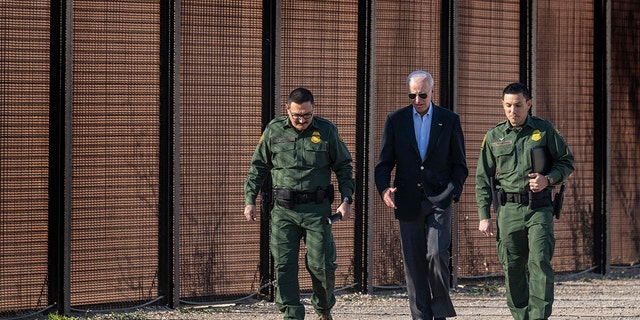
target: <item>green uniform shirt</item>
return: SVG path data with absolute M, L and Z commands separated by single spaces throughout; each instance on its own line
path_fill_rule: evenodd
M 245 197 L 245 205 L 255 205 L 258 192 L 266 176 L 271 173 L 273 187 L 308 192 L 315 191 L 319 188 L 325 188 L 330 184 L 331 176 L 331 170 L 335 172 L 339 187 L 339 191 L 342 197 L 351 197 L 354 191 L 355 185 L 352 175 L 352 158 L 335 125 L 329 121 L 320 117 L 314 116 L 312 122 L 306 130 L 299 132 L 291 125 L 287 116 L 282 116 L 272 120 L 266 128 L 254 152 L 244 187 Z
M 574 170 L 573 164 L 574 158 L 572 153 L 559 133 L 551 123 L 535 116 L 529 116 L 522 127 L 514 127 L 506 120 L 500 123 L 486 133 L 481 147 L 476 174 L 476 198 L 480 220 L 490 219 L 490 207 L 492 198 L 490 178 L 495 176 L 501 188 L 507 192 L 522 193 L 526 192 L 529 179 L 528 175 L 532 169 L 530 150 L 537 146 L 547 146 L 553 159 L 553 167 L 547 175 L 552 186 L 564 182 Z

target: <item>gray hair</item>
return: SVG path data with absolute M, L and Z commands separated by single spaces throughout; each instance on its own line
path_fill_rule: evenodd
M 431 74 L 428 72 L 421 70 L 416 70 L 409 74 L 407 78 L 406 83 L 407 88 L 409 87 L 409 83 L 413 80 L 415 81 L 419 81 L 425 79 L 426 79 L 430 86 L 430 88 L 433 88 L 434 84 L 434 80 Z

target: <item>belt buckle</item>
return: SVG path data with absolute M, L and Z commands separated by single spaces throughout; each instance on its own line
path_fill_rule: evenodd
M 296 202 L 299 203 L 307 203 L 308 201 L 308 194 L 304 193 L 298 193 L 296 197 Z
M 528 204 L 528 194 L 519 194 L 521 193 L 517 194 L 517 203 L 522 204 L 520 205 Z

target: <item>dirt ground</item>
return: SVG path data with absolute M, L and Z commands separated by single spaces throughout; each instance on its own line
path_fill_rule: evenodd
M 640 319 L 640 268 L 635 267 L 616 268 L 606 275 L 587 273 L 556 275 L 555 298 L 551 319 Z M 149 308 L 132 312 L 88 315 L 74 315 L 75 319 L 106 320 L 120 319 L 133 320 L 171 320 L 178 319 L 201 320 L 227 320 L 254 319 L 271 320 L 282 319 L 282 315 L 277 311 L 274 303 L 256 300 L 246 300 L 241 303 L 212 306 L 186 306 L 173 310 L 154 308 Z M 363 320 L 410 319 L 407 296 L 405 290 L 375 290 L 374 294 L 370 295 L 342 291 L 337 294 L 337 303 L 332 312 L 335 320 Z M 452 290 L 452 297 L 458 316 L 452 319 L 462 320 L 473 319 L 512 319 L 506 306 L 504 283 L 500 278 L 477 280 L 460 280 L 457 287 Z M 315 319 L 309 299 L 303 299 L 307 312 L 306 319 Z

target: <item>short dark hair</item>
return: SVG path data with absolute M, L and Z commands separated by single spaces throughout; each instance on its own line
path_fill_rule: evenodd
M 287 104 L 289 105 L 292 102 L 297 104 L 301 104 L 307 102 L 311 102 L 312 105 L 314 105 L 314 99 L 312 94 L 310 90 L 307 89 L 302 87 L 297 87 L 299 88 L 294 89 L 289 95 Z
M 504 98 L 504 95 L 509 94 L 517 94 L 522 93 L 526 100 L 530 100 L 532 98 L 531 93 L 529 89 L 525 84 L 517 82 L 515 82 L 508 85 L 504 88 L 502 97 Z

